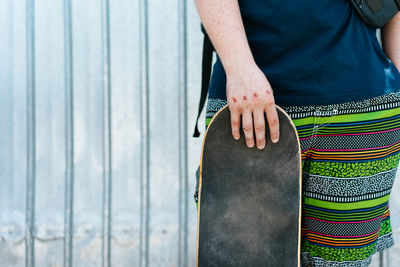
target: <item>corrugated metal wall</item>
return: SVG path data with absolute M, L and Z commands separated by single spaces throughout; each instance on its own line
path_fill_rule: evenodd
M 200 86 L 200 66 L 202 43 L 199 19 L 193 1 L 177 0 L 1 0 L 0 11 L 0 266 L 194 266 L 196 235 L 196 210 L 192 196 L 195 184 L 194 175 L 200 157 L 201 139 L 191 138 L 197 108 Z M 400 244 L 390 252 L 375 257 L 373 266 L 395 266 Z M 396 197 L 399 190 L 396 186 L 392 211 L 396 237 L 400 237 L 400 197 Z M 200 130 L 205 127 L 201 119 Z

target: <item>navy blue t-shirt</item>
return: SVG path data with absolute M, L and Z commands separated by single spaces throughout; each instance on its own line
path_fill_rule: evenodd
M 240 9 L 246 33 L 252 53 L 256 63 L 264 73 L 269 81 L 273 90 L 276 104 L 281 105 L 321 105 L 354 101 L 372 97 L 395 91 L 400 90 L 400 72 L 392 62 L 386 57 L 379 44 L 376 34 L 376 29 L 368 25 L 361 19 L 348 0 L 239 0 Z M 214 64 L 209 91 L 209 98 L 215 98 L 226 99 L 226 75 L 218 55 Z

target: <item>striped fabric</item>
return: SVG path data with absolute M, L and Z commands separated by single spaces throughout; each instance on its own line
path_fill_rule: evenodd
M 299 134 L 302 152 L 303 194 L 302 251 L 303 266 L 368 266 L 371 260 L 371 255 L 393 245 L 390 222 L 389 196 L 396 174 L 400 153 L 400 97 L 397 92 L 363 101 L 336 105 L 315 107 L 310 115 L 311 107 L 284 107 L 291 116 Z
M 321 106 L 282 106 L 292 118 L 299 135 L 302 153 L 303 202 L 302 221 L 302 266 L 368 266 L 374 253 L 385 249 L 393 245 L 393 241 L 390 222 L 389 197 L 396 174 L 400 153 L 400 92 L 394 92 L 382 96 L 355 102 Z M 220 108 L 226 104 L 226 100 L 218 99 L 209 99 L 207 104 L 206 125 Z M 196 187 L 195 197 L 198 190 Z

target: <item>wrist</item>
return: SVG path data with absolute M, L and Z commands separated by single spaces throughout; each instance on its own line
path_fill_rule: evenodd
M 246 58 L 237 58 L 232 61 L 227 62 L 223 65 L 227 76 L 241 74 L 243 74 L 253 69 L 258 67 L 256 63 L 253 58 L 254 57 L 248 57 Z

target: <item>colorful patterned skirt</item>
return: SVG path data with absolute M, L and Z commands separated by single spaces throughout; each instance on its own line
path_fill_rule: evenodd
M 368 266 L 374 253 L 393 246 L 393 240 L 390 222 L 389 197 L 399 164 L 400 150 L 400 91 L 360 101 L 318 106 L 281 106 L 291 117 L 299 134 L 302 158 L 303 201 L 301 239 L 302 266 Z M 208 99 L 206 114 L 206 128 L 216 112 L 227 103 L 225 99 Z M 194 198 L 197 206 L 198 186 L 198 171 Z

